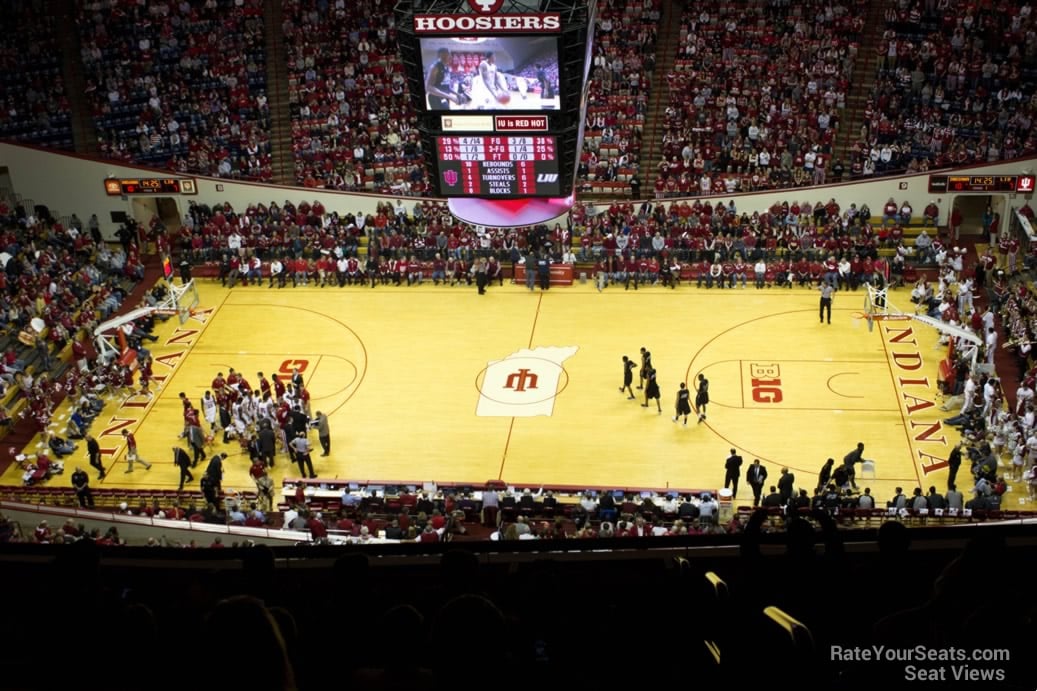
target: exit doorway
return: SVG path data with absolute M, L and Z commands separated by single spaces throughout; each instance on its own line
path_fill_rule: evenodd
M 164 228 L 167 248 L 179 232 L 181 225 L 181 216 L 177 199 L 172 197 L 133 197 L 132 202 L 131 215 L 138 223 L 144 238 L 150 237 L 150 225 L 153 218 L 157 217 Z M 145 246 L 147 254 L 153 254 L 156 249 L 150 239 Z
M 983 219 L 988 207 L 992 208 L 995 213 L 1001 213 L 1003 218 L 1004 195 L 959 195 L 953 201 L 952 208 L 958 208 L 962 216 L 961 235 L 971 237 L 981 241 L 988 241 L 983 224 Z M 947 217 L 949 221 L 949 211 Z

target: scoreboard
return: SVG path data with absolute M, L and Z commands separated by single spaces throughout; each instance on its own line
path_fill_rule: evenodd
M 1035 175 L 930 175 L 929 180 L 929 191 L 933 193 L 956 192 L 969 193 L 984 193 L 999 192 L 1031 194 L 1034 190 L 1035 182 Z
M 197 189 L 194 179 L 176 178 L 135 178 L 131 179 L 105 178 L 104 185 L 106 194 L 110 196 L 132 195 L 197 194 Z
M 436 155 L 441 190 L 451 195 L 498 197 L 503 196 L 559 196 L 561 189 L 559 183 L 560 177 L 555 137 L 547 136 L 456 136 L 452 137 L 436 137 Z
M 412 104 L 418 112 L 417 128 L 430 161 L 430 175 L 438 195 L 467 203 L 483 199 L 498 202 L 497 208 L 506 214 L 510 201 L 522 199 L 543 201 L 571 199 L 583 133 L 585 88 L 589 75 L 597 0 L 397 0 L 395 10 L 399 45 L 407 77 Z

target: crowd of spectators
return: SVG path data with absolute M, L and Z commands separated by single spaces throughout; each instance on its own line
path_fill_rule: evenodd
M 877 48 L 878 72 L 875 89 L 866 107 L 863 127 L 852 149 L 851 172 L 863 175 L 925 171 L 932 167 L 958 166 L 1013 158 L 1037 151 L 1037 136 L 1032 125 L 1037 102 L 1035 84 L 1037 73 L 1037 33 L 1029 2 L 978 4 L 949 0 L 900 0 L 886 12 L 886 30 Z
M 61 52 L 58 42 L 57 18 L 54 14 L 39 11 L 39 3 L 28 0 L 18 0 L 0 5 L 0 26 L 5 27 L 0 42 L 0 138 L 41 146 L 72 150 L 73 145 L 69 106 L 61 70 Z
M 881 226 L 867 205 L 850 204 L 845 210 L 833 199 L 814 202 L 783 201 L 761 211 L 739 210 L 735 200 L 714 205 L 696 200 L 664 203 L 647 201 L 639 205 L 619 201 L 598 209 L 593 203 L 576 203 L 573 214 L 573 233 L 579 240 L 578 259 L 592 262 L 604 257 L 634 258 L 653 257 L 660 259 L 674 257 L 681 261 L 729 261 L 739 258 L 748 261 L 782 259 L 816 261 L 831 255 L 857 255 L 861 258 L 878 259 L 879 249 L 896 247 L 903 239 L 902 223 Z
M 239 212 L 228 203 L 215 207 L 192 203 L 174 243 L 179 258 L 193 264 L 218 262 L 220 280 L 231 285 L 278 281 L 280 285 L 332 285 L 392 283 L 412 285 L 426 280 L 470 283 L 476 261 L 489 258 L 493 277 L 504 278 L 500 268 L 510 266 L 514 277 L 517 266 L 545 254 L 552 262 L 597 264 L 597 274 L 633 273 L 644 282 L 676 283 L 679 278 L 705 278 L 712 264 L 721 266 L 730 284 L 743 273 L 758 286 L 819 282 L 829 261 L 836 263 L 840 286 L 854 290 L 880 272 L 886 280 L 897 280 L 914 261 L 940 263 L 961 258 L 945 234 L 923 232 L 909 245 L 903 229 L 918 219 L 910 204 L 892 200 L 875 214 L 864 204 L 843 209 L 836 201 L 783 201 L 761 211 L 739 210 L 734 201 L 714 205 L 696 200 L 673 202 L 615 202 L 599 208 L 591 202 L 577 202 L 569 223 L 512 228 L 474 227 L 459 223 L 441 203 L 425 200 L 406 204 L 400 199 L 379 203 L 374 214 L 329 212 L 318 202 L 254 204 Z M 922 213 L 923 225 L 937 226 L 941 209 L 933 202 Z
M 0 310 L 0 325 L 4 333 L 4 355 L 0 365 L 0 390 L 6 403 L 21 397 L 27 402 L 19 415 L 31 419 L 40 431 L 46 428 L 57 403 L 69 392 L 78 390 L 78 381 L 63 376 L 64 367 L 55 355 L 71 343 L 76 351 L 77 343 L 92 352 L 89 333 L 95 325 L 115 312 L 126 298 L 128 287 L 142 277 L 143 267 L 135 244 L 112 248 L 102 244 L 96 216 L 84 224 L 75 214 L 64 222 L 54 219 L 45 207 L 29 210 L 0 201 L 0 248 L 9 256 L 0 274 L 0 291 L 5 309 Z M 33 328 L 33 320 L 42 320 L 42 329 Z M 18 391 L 7 397 L 7 387 L 16 387 Z M 77 374 L 78 368 L 72 367 L 69 372 Z
M 864 21 L 862 0 L 728 3 L 717 0 L 685 6 L 662 124 L 662 154 L 658 162 L 640 160 L 654 62 L 661 0 L 618 0 L 600 7 L 586 114 L 586 135 L 578 164 L 577 189 L 594 190 L 597 182 L 624 188 L 656 167 L 656 197 L 727 193 L 819 184 L 854 177 L 1013 158 L 1037 150 L 1033 126 L 1036 40 L 1030 4 L 975 6 L 952 0 L 899 0 L 886 14 L 886 29 L 877 47 L 878 79 L 846 163 L 833 159 L 834 138 L 842 120 Z M 285 4 L 282 27 L 265 27 L 261 0 L 210 0 L 201 4 L 166 2 L 146 5 L 125 0 L 78 0 L 78 21 L 87 100 L 96 124 L 102 156 L 175 170 L 266 181 L 273 178 L 264 32 L 280 29 L 285 41 L 296 184 L 312 187 L 421 196 L 431 191 L 416 119 L 398 51 L 391 0 L 359 3 L 293 0 Z M 0 137 L 71 149 L 72 134 L 56 36 L 57 18 L 22 0 L 0 10 L 7 32 L 0 49 L 5 98 L 0 111 Z M 534 56 L 515 72 L 536 82 L 539 61 Z
M 102 156 L 164 168 L 181 173 L 192 172 L 215 176 L 266 180 L 271 178 L 269 106 L 267 102 L 263 7 L 262 0 L 208 0 L 203 3 L 175 2 L 141 3 L 124 0 L 80 0 L 78 19 L 87 98 L 96 127 Z
M 663 154 L 657 165 L 656 196 L 725 193 L 817 184 L 841 179 L 841 164 L 831 161 L 835 134 L 842 118 L 863 23 L 864 3 L 831 3 L 809 0 L 787 3 L 730 3 L 715 1 L 687 5 L 681 18 L 681 40 L 673 72 L 668 75 L 669 99 L 663 122 Z
M 592 189 L 595 182 L 609 182 L 627 189 L 630 180 L 643 165 L 640 159 L 652 74 L 655 68 L 656 47 L 661 9 L 661 0 L 619 0 L 601 5 L 594 41 L 594 51 L 587 102 L 584 146 L 577 167 L 577 188 Z
M 337 0 L 330 4 L 322 0 L 290 0 L 284 4 L 284 34 L 287 59 L 296 183 L 303 186 L 342 190 L 421 195 L 428 190 L 423 151 L 396 41 L 392 1 L 386 0 L 358 3 Z
M 502 266 L 510 263 L 512 270 L 531 254 L 547 253 L 554 261 L 574 263 L 571 229 L 561 224 L 511 228 L 475 227 L 460 223 L 442 202 L 400 199 L 379 203 L 374 214 L 328 212 L 320 202 L 254 204 L 239 212 L 228 203 L 215 207 L 192 203 L 173 244 L 179 260 L 195 264 L 218 262 L 221 281 L 232 286 L 259 282 L 267 278 L 281 285 L 332 285 L 392 283 L 412 285 L 425 280 L 472 283 L 475 261 L 489 258 L 489 280 L 503 280 Z
M 218 263 L 220 280 L 231 285 L 278 281 L 279 285 L 334 285 L 391 283 L 413 285 L 425 280 L 471 283 L 477 260 L 490 259 L 491 280 L 505 277 L 501 267 L 516 268 L 544 254 L 554 263 L 597 263 L 596 274 L 633 274 L 642 282 L 676 283 L 682 276 L 710 284 L 707 274 L 713 264 L 719 265 L 727 278 L 724 285 L 753 280 L 757 286 L 817 283 L 826 272 L 837 271 L 841 288 L 856 289 L 880 272 L 885 280 L 897 280 L 914 261 L 943 263 L 946 258 L 962 260 L 944 234 L 922 232 L 910 246 L 903 230 L 917 219 L 911 205 L 893 200 L 875 214 L 865 205 L 842 208 L 835 200 L 785 201 L 760 211 L 739 210 L 735 202 L 711 204 L 695 200 L 667 202 L 615 202 L 600 208 L 589 202 L 577 202 L 568 223 L 514 228 L 472 227 L 458 222 L 442 203 L 424 200 L 406 204 L 400 199 L 379 203 L 374 214 L 328 212 L 320 202 L 253 204 L 239 211 L 227 203 L 213 208 L 192 202 L 174 244 L 180 260 L 191 264 Z M 925 225 L 937 226 L 940 210 L 934 202 L 921 213 Z

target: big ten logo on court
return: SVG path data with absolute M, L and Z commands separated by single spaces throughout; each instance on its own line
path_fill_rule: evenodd
M 299 373 L 305 372 L 310 361 L 304 359 L 300 360 L 292 359 L 294 360 L 284 360 L 281 364 L 278 370 L 278 374 L 292 375 L 295 369 L 298 369 Z
M 749 363 L 752 393 L 752 400 L 758 403 L 780 403 L 783 399 L 780 375 L 780 365 L 776 363 L 763 364 L 757 363 Z

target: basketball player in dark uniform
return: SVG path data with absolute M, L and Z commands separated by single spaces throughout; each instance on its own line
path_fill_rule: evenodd
M 659 415 L 662 412 L 661 408 L 660 391 L 656 378 L 656 372 L 650 365 L 646 373 L 645 402 L 641 407 L 649 407 L 648 401 L 652 399 L 656 400 Z
M 639 372 L 639 376 L 640 382 L 638 388 L 639 390 L 644 388 L 644 384 L 647 377 L 647 371 L 652 368 L 651 361 L 651 355 L 649 351 L 647 351 L 645 347 L 640 347 L 641 359 L 641 368 Z
M 706 406 L 709 402 L 709 382 L 701 372 L 698 376 L 698 384 L 695 402 L 695 406 L 698 413 L 698 422 L 701 423 L 706 419 Z
M 459 104 L 460 100 L 457 94 L 451 90 L 450 75 L 450 51 L 446 48 L 440 48 L 437 52 L 437 59 L 429 70 L 425 84 L 430 110 L 449 110 L 450 103 Z
M 622 358 L 623 366 L 623 384 L 619 389 L 621 393 L 625 391 L 629 392 L 628 400 L 635 399 L 631 386 L 633 377 L 633 371 L 636 367 L 636 364 L 630 359 L 625 354 Z
M 677 394 L 676 403 L 676 414 L 672 421 L 676 423 L 681 416 L 684 418 L 683 423 L 686 427 L 688 418 L 691 413 L 690 396 L 690 392 L 684 382 L 681 382 L 679 390 Z

